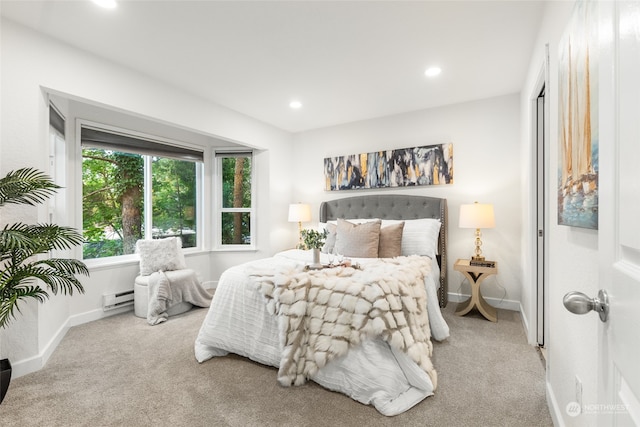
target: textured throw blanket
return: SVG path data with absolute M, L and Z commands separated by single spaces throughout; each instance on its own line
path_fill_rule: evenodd
M 209 307 L 213 296 L 204 288 L 198 279 L 195 271 L 190 269 L 183 269 L 172 271 L 160 271 L 152 273 L 149 277 L 148 288 L 148 303 L 147 320 L 150 325 L 154 325 L 166 321 L 168 318 L 167 310 L 172 306 L 181 302 L 187 302 L 200 307 Z
M 437 375 L 430 358 L 432 351 L 424 279 L 431 269 L 431 259 L 424 257 L 410 256 L 391 259 L 380 259 L 379 262 L 365 265 L 362 270 L 345 267 L 306 271 L 302 265 L 287 269 L 256 271 L 252 275 L 261 293 L 265 298 L 269 312 L 277 315 L 280 338 L 283 350 L 279 368 L 278 381 L 282 386 L 301 385 L 330 361 L 347 353 L 349 347 L 357 345 L 367 337 L 379 336 L 393 347 L 404 352 L 428 374 L 435 388 L 437 384 Z

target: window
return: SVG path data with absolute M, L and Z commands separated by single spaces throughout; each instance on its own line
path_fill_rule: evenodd
M 218 195 L 219 217 L 218 222 L 219 226 L 218 241 L 220 246 L 255 247 L 253 228 L 252 163 L 252 153 L 216 153 L 219 180 Z
M 49 156 L 49 168 L 48 173 L 55 183 L 62 187 L 49 200 L 49 216 L 48 221 L 52 223 L 65 223 L 67 219 L 65 213 L 64 204 L 65 206 L 66 186 L 65 162 L 60 159 L 65 159 L 65 150 L 66 146 L 65 139 L 65 128 L 66 122 L 64 117 L 55 106 L 52 102 L 49 105 L 49 139 L 50 143 Z
M 101 258 L 134 253 L 136 240 L 143 238 L 160 238 L 179 235 L 185 248 L 197 246 L 198 178 L 201 174 L 203 155 L 201 151 L 131 135 L 83 126 L 81 130 L 83 199 L 83 233 L 86 242 L 83 247 L 84 259 Z

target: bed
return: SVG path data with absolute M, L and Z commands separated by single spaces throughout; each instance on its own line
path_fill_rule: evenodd
M 283 386 L 296 386 L 309 379 L 330 390 L 341 392 L 361 403 L 374 406 L 382 415 L 393 416 L 406 411 L 434 393 L 437 386 L 437 373 L 430 360 L 432 338 L 439 341 L 447 338 L 450 332 L 439 309 L 447 304 L 446 246 L 447 226 L 447 199 L 400 195 L 367 195 L 327 201 L 321 204 L 319 217 L 322 227 L 351 227 L 356 231 L 361 225 L 382 230 L 388 227 L 402 228 L 402 255 L 390 258 L 350 257 L 351 266 L 308 271 L 309 251 L 291 250 L 279 253 L 272 257 L 234 266 L 221 275 L 213 300 L 195 341 L 195 356 L 199 363 L 232 353 L 248 358 L 262 364 L 279 368 L 277 379 Z M 344 244 L 344 234 L 338 234 L 336 245 Z M 323 252 L 321 262 L 328 265 L 329 255 Z M 341 298 L 333 305 L 336 294 Z M 430 231 L 423 230 L 428 222 Z M 332 313 L 332 321 L 325 320 Z M 394 304 L 403 304 L 400 310 Z M 437 229 L 431 227 L 437 221 Z

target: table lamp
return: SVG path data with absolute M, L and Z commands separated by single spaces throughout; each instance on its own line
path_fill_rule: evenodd
M 476 202 L 473 204 L 464 204 L 460 206 L 459 227 L 462 228 L 475 228 L 475 249 L 474 254 L 471 259 L 474 261 L 484 261 L 485 259 L 482 255 L 481 229 L 486 228 L 495 228 L 495 223 L 493 205 L 489 204 L 480 204 Z
M 307 222 L 311 221 L 311 210 L 310 205 L 301 203 L 298 203 L 289 205 L 288 222 L 298 222 L 299 233 L 299 242 L 298 247 L 301 248 L 303 247 L 301 234 L 302 228 L 302 222 Z

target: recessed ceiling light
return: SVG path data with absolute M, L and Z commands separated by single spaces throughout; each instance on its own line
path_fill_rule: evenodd
M 93 2 L 99 6 L 104 8 L 111 9 L 115 8 L 117 5 L 116 0 L 92 0 L 92 2 Z
M 293 100 L 295 101 L 290 102 L 289 106 L 293 109 L 300 109 L 302 107 L 302 103 L 299 101 Z
M 426 69 L 425 74 L 428 77 L 434 77 L 440 74 L 442 70 L 438 67 L 431 67 Z

